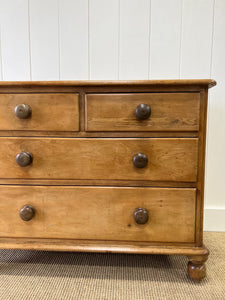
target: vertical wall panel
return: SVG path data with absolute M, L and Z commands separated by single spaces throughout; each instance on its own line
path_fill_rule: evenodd
M 32 80 L 54 80 L 59 79 L 59 43 L 58 38 L 59 34 L 58 29 L 58 1 L 54 0 L 30 0 L 30 29 L 31 51 L 31 62 Z
M 151 14 L 150 37 L 150 69 L 149 78 L 153 79 L 175 78 L 179 78 L 180 52 L 181 24 L 182 1 L 178 0 L 151 0 Z
M 149 26 L 150 18 L 150 0 L 120 0 L 120 37 L 119 64 L 119 79 L 148 79 L 149 67 L 149 34 L 150 24 Z
M 0 81 L 4 80 L 3 79 L 3 75 L 2 64 L 2 58 L 1 43 L 1 21 L 0 24 Z
M 91 0 L 89 6 L 89 34 L 90 68 L 90 79 L 117 79 L 118 75 L 118 43 L 119 7 L 119 0 L 110 1 L 112 0 Z
M 181 61 L 180 72 L 181 78 L 208 78 L 210 75 L 211 47 L 212 39 L 213 11 L 213 0 L 183 0 L 183 10 L 182 29 L 181 52 Z
M 30 80 L 29 49 L 29 40 L 28 17 L 28 1 L 20 0 L 10 0 L 4 1 L 0 0 L 0 4 L 1 46 L 2 68 L 3 80 Z
M 88 79 L 88 0 L 59 0 L 59 28 L 60 58 L 60 79 L 66 80 L 79 79 Z
M 209 120 L 208 129 L 207 152 L 207 162 L 206 191 L 206 205 L 212 207 L 221 207 L 225 208 L 225 195 L 224 190 L 225 168 L 225 123 L 224 125 L 225 117 L 225 41 L 225 0 L 215 0 L 214 32 L 212 58 L 212 70 L 211 75 L 217 82 L 217 86 L 210 91 Z

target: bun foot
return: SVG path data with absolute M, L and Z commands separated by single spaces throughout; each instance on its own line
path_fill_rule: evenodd
M 206 273 L 206 267 L 204 263 L 200 265 L 199 263 L 198 265 L 193 263 L 189 261 L 188 264 L 188 275 L 196 282 L 200 282 L 204 277 L 205 279 Z
M 189 257 L 188 268 L 188 274 L 195 282 L 199 282 L 206 277 L 206 268 L 205 263 L 208 258 L 208 252 L 201 256 L 193 256 Z

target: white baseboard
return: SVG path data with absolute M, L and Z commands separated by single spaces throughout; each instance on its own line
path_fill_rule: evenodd
M 204 210 L 204 231 L 225 231 L 225 208 L 207 208 L 207 206 Z

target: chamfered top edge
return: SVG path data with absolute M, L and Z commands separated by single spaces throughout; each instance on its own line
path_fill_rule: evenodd
M 37 86 L 76 86 L 129 86 L 131 85 L 150 86 L 195 86 L 193 85 L 204 86 L 211 88 L 217 84 L 215 80 L 211 79 L 174 79 L 172 80 L 68 80 L 46 81 L 0 81 L 0 86 L 23 86 L 21 87 L 30 86 L 28 87 Z

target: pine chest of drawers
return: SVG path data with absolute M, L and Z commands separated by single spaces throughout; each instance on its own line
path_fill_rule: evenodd
M 203 244 L 203 206 L 205 149 L 208 88 L 216 85 L 214 80 L 169 80 L 164 81 L 127 81 L 109 82 L 105 81 L 31 82 L 0 82 L 0 248 L 69 251 L 88 251 L 157 254 L 177 254 L 189 256 L 188 273 L 196 282 L 205 276 L 205 263 L 209 252 Z

